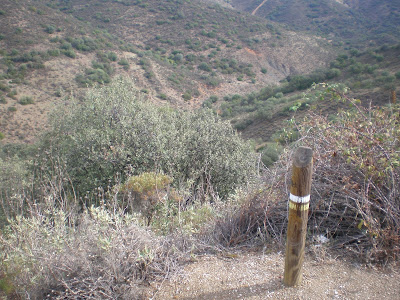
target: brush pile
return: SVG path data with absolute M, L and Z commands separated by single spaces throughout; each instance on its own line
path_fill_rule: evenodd
M 366 262 L 385 263 L 400 259 L 400 146 L 399 142 L 400 132 L 399 106 L 379 108 L 365 108 L 352 99 L 333 91 L 334 95 L 353 105 L 351 110 L 339 112 L 335 120 L 330 121 L 324 116 L 312 113 L 300 123 L 293 122 L 293 131 L 300 137 L 293 146 L 284 152 L 273 173 L 266 177 L 267 186 L 264 191 L 255 193 L 238 209 L 218 222 L 216 228 L 216 238 L 226 246 L 232 246 L 255 241 L 262 237 L 261 241 L 269 240 L 284 243 L 287 220 L 287 205 L 288 185 L 291 174 L 291 157 L 295 148 L 302 145 L 311 147 L 314 151 L 314 169 L 308 226 L 309 236 L 317 240 L 329 240 L 328 247 L 336 249 L 342 249 L 355 254 Z

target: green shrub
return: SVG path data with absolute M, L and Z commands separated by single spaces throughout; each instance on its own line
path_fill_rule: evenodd
M 71 58 L 75 58 L 76 56 L 75 52 L 71 49 L 67 49 L 69 50 L 63 50 L 62 53 L 66 56 Z
M 116 53 L 112 52 L 110 52 L 107 54 L 107 58 L 110 60 L 115 62 L 116 60 L 117 62 L 118 57 Z
M 64 40 L 60 46 L 61 49 L 64 50 L 72 50 L 72 46 L 71 43 L 65 41 Z
M 7 110 L 10 112 L 16 112 L 17 110 L 18 109 L 14 106 L 10 106 L 10 108 L 9 106 Z
M 337 77 L 341 75 L 341 71 L 339 69 L 335 68 L 332 68 L 328 70 L 325 74 L 326 74 L 326 78 L 328 79 L 332 79 Z
M 0 132 L 0 140 L 4 139 L 5 137 L 4 133 Z
M 212 87 L 217 87 L 220 83 L 220 79 L 219 79 L 215 76 L 207 76 L 205 80 L 206 85 Z
M 57 43 L 61 41 L 61 40 L 59 36 L 56 36 L 51 38 L 48 40 L 52 43 Z
M 382 62 L 384 60 L 384 56 L 383 55 L 375 54 L 374 57 L 378 62 Z
M 212 70 L 210 66 L 205 62 L 202 62 L 198 67 L 198 69 L 208 72 L 211 72 Z
M 350 72 L 354 74 L 359 74 L 363 72 L 364 70 L 365 69 L 363 64 L 359 62 L 356 63 L 351 65 L 349 69 Z
M 15 89 L 11 91 L 6 95 L 9 97 L 15 100 L 17 98 L 15 96 L 17 95 L 17 91 Z
M 56 28 L 52 25 L 47 25 L 45 29 L 45 32 L 51 34 L 53 34 L 56 30 Z
M 17 49 L 13 48 L 10 53 L 10 56 L 15 56 L 19 54 L 19 51 Z
M 163 100 L 167 100 L 167 95 L 164 93 L 162 93 L 158 95 L 158 99 L 159 98 Z
M 19 104 L 24 105 L 34 104 L 34 101 L 32 97 L 28 96 L 23 96 L 23 98 L 22 96 L 18 102 Z
M 82 195 L 100 186 L 105 189 L 115 181 L 116 173 L 124 179 L 126 172 L 130 170 L 135 175 L 156 170 L 174 178 L 174 184 L 179 185 L 186 184 L 190 186 L 191 193 L 203 198 L 207 195 L 225 198 L 237 188 L 250 180 L 255 173 L 256 157 L 250 146 L 243 142 L 228 123 L 220 120 L 209 110 L 190 112 L 174 110 L 170 108 L 159 108 L 150 103 L 138 99 L 137 92 L 128 81 L 118 80 L 109 86 L 90 91 L 85 100 L 78 105 L 72 104 L 66 111 L 64 105 L 51 118 L 52 129 L 44 141 L 53 145 L 55 155 L 61 155 L 61 160 L 66 162 L 67 170 L 77 191 Z
M 206 100 L 202 103 L 202 107 L 211 109 L 212 107 L 212 102 L 208 99 Z
M 265 68 L 261 68 L 261 73 L 266 74 L 267 73 L 267 69 Z
M 399 71 L 395 73 L 395 77 L 398 79 L 400 79 L 400 71 Z
M 101 84 L 108 83 L 111 81 L 110 77 L 108 73 L 102 69 L 98 68 L 99 69 L 88 69 L 85 71 L 86 75 L 86 78 L 92 82 L 96 82 Z
M 192 93 L 190 91 L 186 91 L 182 96 L 183 99 L 187 101 L 191 100 L 192 98 Z
M 213 95 L 209 97 L 209 99 L 212 103 L 216 103 L 218 101 L 218 97 L 215 95 Z
M 10 91 L 10 87 L 8 85 L 1 82 L 0 83 L 0 90 L 4 92 L 8 92 Z
M 92 61 L 92 65 L 93 69 L 100 69 L 102 70 L 109 75 L 111 75 L 113 73 L 113 69 L 110 63 L 106 62 L 104 62 Z
M 117 63 L 121 66 L 123 66 L 123 69 L 126 71 L 130 70 L 129 69 L 129 63 L 127 59 L 124 58 L 122 59 Z
M 359 50 L 355 49 L 351 49 L 350 52 L 351 56 L 355 56 L 358 57 L 360 54 Z
M 0 10 L 0 16 L 7 14 L 6 13 L 4 10 Z
M 124 66 L 129 66 L 129 63 L 127 59 L 124 58 L 122 59 L 118 62 L 119 65 Z
M 235 129 L 239 130 L 243 130 L 247 128 L 249 126 L 255 121 L 251 119 L 246 119 L 234 125 Z
M 266 147 L 261 150 L 260 150 L 262 154 L 261 158 L 263 163 L 268 167 L 272 166 L 274 162 L 276 162 L 279 158 L 279 156 L 283 149 L 282 148 L 279 144 L 268 144 Z
M 7 100 L 6 99 L 2 94 L 0 97 L 0 103 L 3 104 L 7 104 Z
M 148 79 L 150 79 L 154 77 L 154 73 L 151 71 L 146 71 L 144 74 L 144 76 Z
M 71 46 L 76 49 L 80 51 L 91 51 L 95 50 L 99 48 L 99 46 L 96 41 L 89 37 L 85 37 L 81 38 L 75 38 L 70 40 Z
M 60 50 L 58 49 L 49 49 L 47 52 L 48 55 L 51 56 L 56 57 L 60 55 Z
M 27 70 L 28 68 L 28 64 L 21 64 L 19 67 L 19 71 L 23 72 Z

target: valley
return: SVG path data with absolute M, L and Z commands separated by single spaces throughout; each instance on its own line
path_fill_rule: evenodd
M 46 128 L 46 119 L 53 106 L 69 96 L 82 97 L 89 85 L 107 83 L 112 77 L 125 76 L 133 79 L 138 89 L 152 101 L 192 109 L 209 104 L 209 98 L 218 99 L 212 107 L 218 111 L 224 97 L 237 94 L 242 96 L 258 92 L 267 86 L 277 86 L 289 76 L 308 74 L 318 69 L 326 69 L 338 54 L 366 49 L 375 50 L 356 39 L 341 46 L 339 33 L 333 36 L 303 31 L 289 23 L 283 26 L 281 19 L 271 21 L 258 17 L 263 15 L 262 11 L 253 16 L 245 12 L 234 11 L 231 7 L 250 12 L 261 8 L 271 11 L 270 5 L 284 5 L 284 1 L 257 2 L 233 1 L 228 3 L 223 1 L 167 1 L 159 4 L 154 1 L 86 1 L 84 5 L 79 1 L 4 1 L 0 23 L 1 32 L 0 51 L 1 114 L 0 131 L 4 137 L 2 142 L 19 142 L 32 143 L 40 132 Z M 360 10 L 359 14 L 369 12 L 355 2 L 333 4 L 326 1 L 320 5 L 338 6 L 346 10 L 351 8 Z M 394 41 L 398 38 L 388 26 L 386 34 Z M 20 99 L 28 97 L 34 104 L 22 105 Z M 302 20 L 301 14 L 294 18 L 288 12 L 286 20 Z M 244 134 L 249 137 L 266 139 L 262 135 Z M 296 5 L 311 8 L 300 1 L 295 1 Z M 393 62 L 385 61 L 394 66 L 398 60 L 395 56 Z M 323 19 L 323 23 L 330 24 L 330 19 Z M 390 4 L 395 15 L 396 7 Z M 179 10 L 174 10 L 174 5 L 179 5 Z M 388 12 L 382 8 L 382 14 Z M 376 43 L 382 39 L 377 37 Z
M 210 3 L 182 1 L 180 12 L 173 9 L 174 1 L 159 5 L 154 1 L 147 1 L 146 5 L 130 1 L 93 1 L 81 6 L 79 1 L 56 2 L 34 1 L 19 2 L 5 1 L 0 26 L 3 38 L 0 42 L 2 60 L 1 66 L 2 100 L 1 111 L 2 120 L 0 130 L 5 136 L 5 142 L 32 142 L 46 121 L 30 124 L 25 115 L 36 116 L 40 119 L 45 119 L 53 104 L 59 102 L 66 96 L 73 94 L 79 97 L 85 93 L 85 87 L 106 82 L 112 77 L 127 76 L 134 79 L 138 88 L 146 92 L 146 96 L 157 102 L 166 102 L 178 107 L 198 107 L 211 96 L 223 97 L 228 93 L 249 93 L 271 84 L 276 84 L 288 75 L 307 73 L 318 67 L 324 67 L 334 56 L 334 49 L 328 40 L 307 34 L 300 34 L 251 16 Z M 35 103 L 27 108 L 19 103 L 20 97 L 31 97 Z
M 347 298 L 395 299 L 399 289 L 400 227 L 400 105 L 400 3 L 388 0 L 0 0 L 0 299 L 304 299 Z M 306 222 L 300 226 L 305 242 L 304 280 L 297 288 L 283 285 L 283 265 L 289 213 L 299 206 L 293 199 L 311 199 L 301 210 Z M 292 172 L 298 147 L 307 147 L 311 188 L 302 196 L 291 191 L 297 188 Z

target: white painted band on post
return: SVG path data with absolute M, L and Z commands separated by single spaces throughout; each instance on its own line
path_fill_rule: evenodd
M 290 193 L 290 200 L 296 203 L 308 203 L 310 200 L 310 195 L 305 196 L 301 197 L 294 195 Z
M 305 204 L 301 203 L 299 206 L 299 203 L 295 203 L 291 201 L 289 201 L 289 208 L 295 210 L 305 211 L 309 209 L 309 202 L 307 203 L 303 203 Z

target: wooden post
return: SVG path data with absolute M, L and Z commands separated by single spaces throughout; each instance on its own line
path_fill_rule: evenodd
M 304 258 L 304 252 L 308 217 L 311 185 L 312 169 L 312 156 L 313 152 L 311 148 L 305 147 L 299 147 L 294 154 L 293 163 L 292 179 L 290 191 L 289 208 L 289 216 L 287 234 L 286 255 L 285 259 L 284 282 L 285 285 L 290 287 L 300 284 L 302 279 L 302 266 Z
M 396 97 L 397 99 L 396 94 L 396 90 L 393 89 L 391 92 L 391 102 L 392 104 L 396 104 L 396 99 L 397 101 Z

